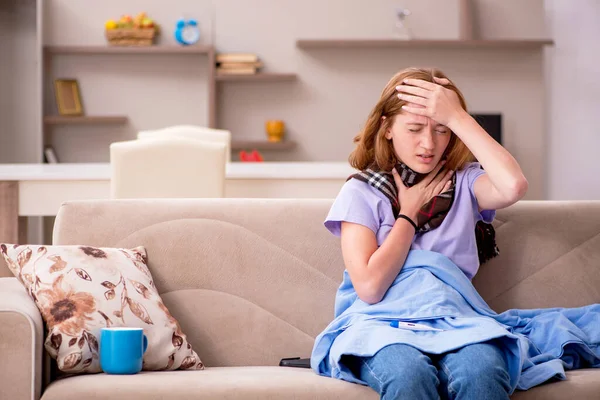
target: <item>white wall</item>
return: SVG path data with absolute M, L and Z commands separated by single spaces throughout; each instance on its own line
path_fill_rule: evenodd
M 600 199 L 600 166 L 599 162 L 600 136 L 600 0 L 579 0 L 575 1 L 555 0 L 545 0 L 547 27 L 555 42 L 554 48 L 548 49 L 546 55 L 547 62 L 546 85 L 548 93 L 547 109 L 548 121 L 548 158 L 547 179 L 548 185 L 547 198 L 557 200 L 571 199 L 576 200 Z
M 163 25 L 162 44 L 172 43 L 172 25 L 182 15 L 200 18 L 204 42 L 214 44 L 219 52 L 236 51 L 256 52 L 265 63 L 265 70 L 298 73 L 298 82 L 238 84 L 232 83 L 220 84 L 218 96 L 218 125 L 231 130 L 235 139 L 264 139 L 264 120 L 276 118 L 286 120 L 289 138 L 300 143 L 295 151 L 266 154 L 268 161 L 345 161 L 353 146 L 352 138 L 358 132 L 388 79 L 400 69 L 409 66 L 438 66 L 461 87 L 472 112 L 501 112 L 504 117 L 504 144 L 521 164 L 530 182 L 529 198 L 539 199 L 544 197 L 546 131 L 544 109 L 543 51 L 536 49 L 299 49 L 294 46 L 298 38 L 383 38 L 392 36 L 393 10 L 400 4 L 412 8 L 411 25 L 417 38 L 458 39 L 458 0 L 406 0 L 400 3 L 395 0 L 303 0 L 175 0 L 170 3 L 140 0 L 43 0 L 43 43 L 49 45 L 89 45 L 105 43 L 103 25 L 106 19 L 145 10 Z M 133 138 L 137 130 L 157 128 L 178 123 L 206 124 L 206 69 L 204 56 L 104 56 L 58 55 L 48 62 L 53 72 L 48 78 L 71 77 L 80 80 L 85 111 L 89 114 L 125 114 L 130 121 L 123 126 L 56 126 L 48 131 L 48 139 L 62 162 L 85 162 L 108 161 L 108 146 L 111 142 Z M 545 38 L 543 0 L 476 0 L 477 32 L 484 38 Z M 19 110 L 29 110 L 26 118 L 18 118 L 20 124 L 39 121 L 39 113 L 27 107 L 27 97 Z M 45 89 L 45 112 L 56 113 L 52 86 Z M 13 84 L 36 89 L 37 82 L 26 77 L 35 75 L 34 71 Z M 33 130 L 23 125 L 13 136 L 28 134 Z

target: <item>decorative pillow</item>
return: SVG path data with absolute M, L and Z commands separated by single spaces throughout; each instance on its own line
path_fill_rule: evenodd
M 141 327 L 149 340 L 143 363 L 143 370 L 204 369 L 203 364 L 182 331 L 177 321 L 170 313 L 157 292 L 148 268 L 145 248 L 139 247 L 131 249 L 86 247 L 82 246 L 53 246 L 0 244 L 0 249 L 11 271 L 25 287 L 39 309 L 48 328 L 45 347 L 51 356 L 56 359 L 60 370 L 68 373 L 101 372 L 98 350 L 100 329 L 104 327 Z

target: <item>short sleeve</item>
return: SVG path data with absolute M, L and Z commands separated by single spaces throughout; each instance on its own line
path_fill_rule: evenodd
M 367 227 L 377 234 L 380 223 L 378 212 L 379 204 L 382 200 L 370 191 L 367 183 L 353 179 L 345 183 L 335 200 L 324 222 L 325 227 L 333 234 L 339 237 L 341 234 L 341 222 L 344 221 L 359 224 Z
M 479 207 L 474 191 L 474 184 L 477 179 L 486 173 L 486 171 L 482 169 L 480 163 L 474 162 L 469 164 L 465 169 L 465 176 L 464 178 L 468 187 L 474 208 L 474 213 L 477 221 L 482 221 L 486 223 L 491 223 L 494 219 L 496 214 L 496 210 L 485 210 L 479 211 Z

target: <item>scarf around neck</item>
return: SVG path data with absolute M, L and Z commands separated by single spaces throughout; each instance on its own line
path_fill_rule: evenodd
M 416 234 L 425 233 L 440 226 L 454 203 L 456 180 L 456 172 L 451 176 L 451 185 L 448 190 L 436 196 L 420 208 L 416 223 L 418 227 Z M 367 183 L 382 192 L 390 202 L 394 217 L 397 218 L 400 211 L 400 205 L 398 201 L 398 191 L 392 173 L 368 168 L 349 177 L 348 180 L 354 178 Z M 495 241 L 495 231 L 492 225 L 478 220 L 475 229 L 475 233 L 480 264 L 498 255 L 499 251 Z M 425 178 L 428 174 L 421 174 L 414 171 L 405 164 L 401 162 L 394 166 L 405 186 L 411 187 L 417 184 Z

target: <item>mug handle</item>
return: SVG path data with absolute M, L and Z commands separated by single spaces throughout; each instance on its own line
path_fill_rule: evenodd
M 147 335 L 143 335 L 143 355 L 146 352 L 148 344 L 148 340 L 146 336 Z

